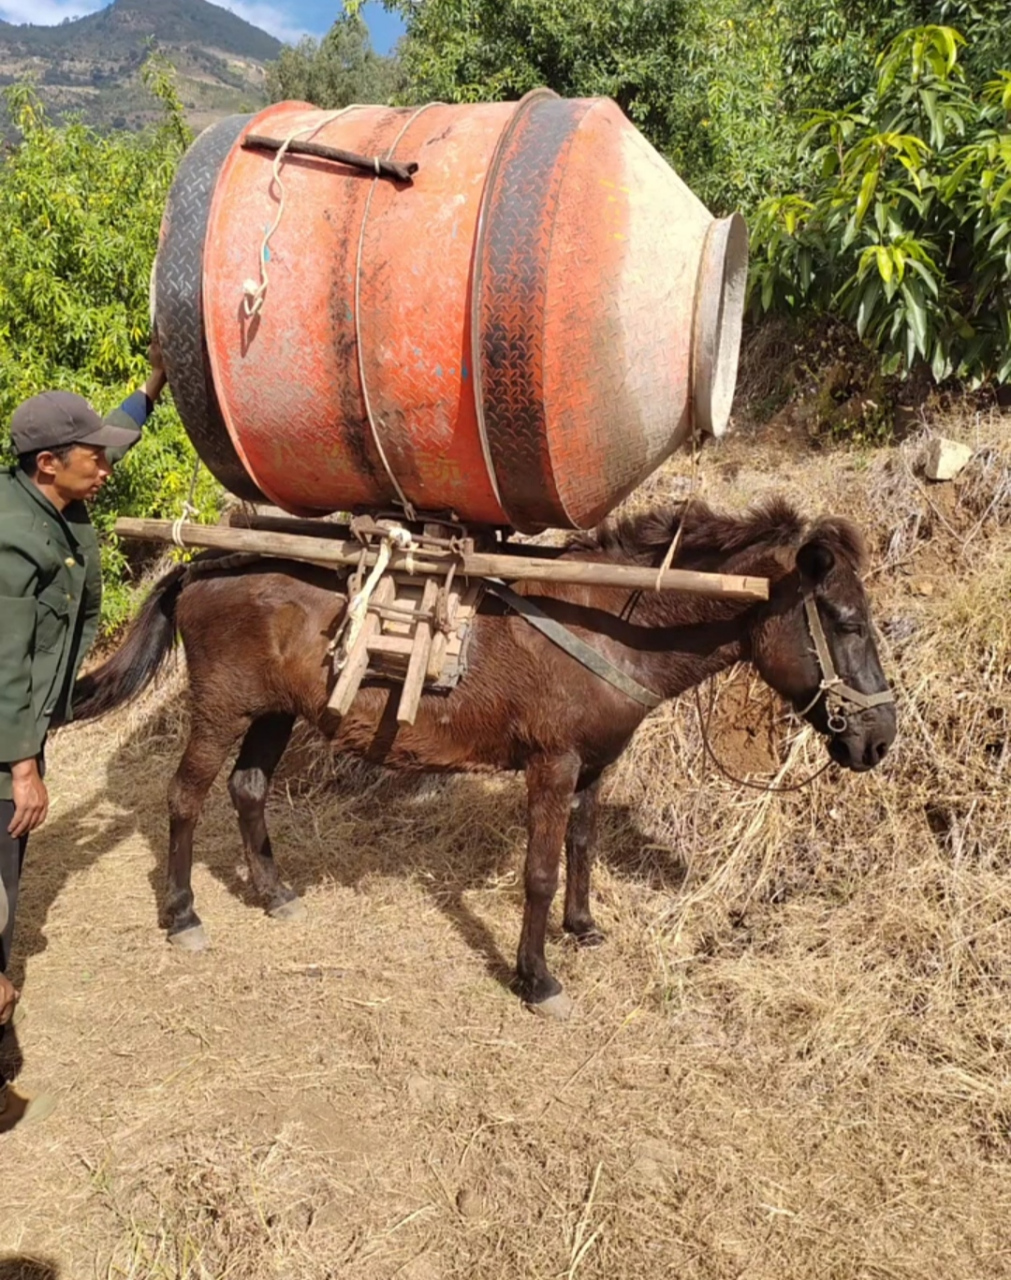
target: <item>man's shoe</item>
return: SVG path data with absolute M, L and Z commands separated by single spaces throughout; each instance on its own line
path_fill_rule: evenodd
M 56 1105 L 56 1099 L 50 1095 L 39 1095 L 33 1098 L 26 1097 L 16 1092 L 10 1084 L 0 1084 L 0 1134 L 31 1124 L 43 1121 L 51 1115 Z

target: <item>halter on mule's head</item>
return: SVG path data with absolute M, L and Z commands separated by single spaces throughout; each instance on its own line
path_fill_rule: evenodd
M 777 584 L 754 640 L 754 658 L 763 675 L 817 730 L 827 736 L 829 753 L 839 765 L 863 771 L 878 765 L 894 739 L 896 728 L 895 698 L 885 678 L 875 644 L 867 597 L 860 577 L 865 555 L 859 532 L 847 521 L 828 519 L 814 525 L 796 552 L 793 570 Z
M 827 715 L 827 726 L 831 733 L 838 734 L 845 732 L 848 727 L 847 713 L 860 712 L 896 702 L 890 687 L 870 695 L 853 688 L 837 673 L 830 648 L 822 624 L 814 593 L 804 592 L 804 606 L 808 626 L 821 673 L 819 688 L 811 702 L 800 713 L 806 715 L 820 698 L 824 697 Z

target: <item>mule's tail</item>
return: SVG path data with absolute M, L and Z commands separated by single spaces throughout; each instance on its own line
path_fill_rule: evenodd
M 95 670 L 79 679 L 73 689 L 73 716 L 76 721 L 102 716 L 136 697 L 153 679 L 174 647 L 176 636 L 175 612 L 178 598 L 185 584 L 187 565 L 179 565 L 163 576 L 155 585 L 129 629 L 125 640 L 110 658 Z

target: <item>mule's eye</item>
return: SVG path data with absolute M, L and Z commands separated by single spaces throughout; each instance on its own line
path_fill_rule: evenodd
M 864 623 L 860 622 L 845 622 L 839 624 L 839 631 L 843 634 L 865 637 L 867 633 L 867 629 Z

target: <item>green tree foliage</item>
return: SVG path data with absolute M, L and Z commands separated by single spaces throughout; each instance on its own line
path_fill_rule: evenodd
M 176 165 L 191 136 L 167 66 L 154 58 L 145 65 L 144 80 L 163 106 L 162 124 L 142 135 L 116 131 L 103 137 L 79 123 L 53 125 L 31 88 L 16 85 L 7 91 L 8 106 L 22 137 L 0 168 L 0 221 L 4 250 L 0 258 L 0 417 L 5 423 L 21 400 L 50 387 L 82 393 L 102 413 L 116 406 L 146 379 L 149 330 L 149 283 L 162 212 Z M 139 445 L 121 463 L 94 506 L 95 524 L 105 534 L 102 553 L 107 582 L 105 623 L 114 626 L 129 609 L 127 560 L 110 531 L 117 514 L 176 515 L 187 492 L 195 457 L 175 410 L 167 403 L 158 407 Z M 217 488 L 203 472 L 198 497 L 206 510 L 217 502 Z
M 801 191 L 764 200 L 753 222 L 752 302 L 756 312 L 835 312 L 853 321 L 859 334 L 881 352 L 885 372 L 906 372 L 925 361 L 938 381 L 954 375 L 974 382 L 1011 379 L 1011 70 L 1001 70 L 984 83 L 971 80 L 962 67 L 966 40 L 950 27 L 928 26 L 901 32 L 878 59 L 876 84 L 857 107 L 815 112 L 801 148 L 811 179 Z
M 861 336 L 881 351 L 886 371 L 903 372 L 924 361 L 937 377 L 1011 378 L 1008 302 L 1011 238 L 1007 230 L 1011 24 L 1006 5 L 973 0 L 383 0 L 404 17 L 407 30 L 400 53 L 408 83 L 401 101 L 514 99 L 543 84 L 566 96 L 605 95 L 613 98 L 716 214 L 738 207 L 752 220 L 754 311 L 825 312 L 853 320 Z
M 802 124 L 797 114 L 791 115 L 785 109 L 786 80 L 782 63 L 783 42 L 796 16 L 798 0 L 692 0 L 681 42 L 682 61 L 678 76 L 667 89 L 678 105 L 669 138 L 654 142 L 701 199 L 719 216 L 735 210 L 749 214 L 770 190 L 781 190 L 797 181 L 796 148 Z
M 986 82 L 998 67 L 1011 65 L 1011 12 L 1005 4 L 987 0 L 805 0 L 804 4 L 788 3 L 789 19 L 783 26 L 782 61 L 784 76 L 784 99 L 789 110 L 843 108 L 872 91 L 876 80 L 876 59 L 881 50 L 905 30 L 928 25 L 953 27 L 971 39 L 962 59 L 969 82 Z
M 543 84 L 564 96 L 610 96 L 712 208 L 721 211 L 754 203 L 789 162 L 793 138 L 783 124 L 779 93 L 778 44 L 782 5 L 762 0 L 474 0 L 384 0 L 403 15 L 407 30 L 400 55 L 409 86 L 401 100 L 462 102 L 514 99 Z
M 268 68 L 267 87 L 271 102 L 294 100 L 306 101 L 325 109 L 339 109 L 355 103 L 387 103 L 402 89 L 403 79 L 397 59 L 380 56 L 372 48 L 367 26 L 358 13 L 344 13 L 320 42 L 308 36 L 296 46 L 285 46 L 277 61 Z
M 606 94 L 653 131 L 664 129 L 663 88 L 669 87 L 678 62 L 677 47 L 685 20 L 686 0 L 575 0 L 565 3 L 536 0 L 499 0 L 489 3 L 466 0 L 430 0 L 419 7 L 408 0 L 398 5 L 408 25 L 402 56 L 415 98 L 459 102 L 515 99 L 543 84 L 566 96 Z
M 383 0 L 387 8 L 401 13 L 407 28 L 400 55 L 407 80 L 402 102 L 511 100 L 542 84 L 565 96 L 604 95 L 612 97 L 716 214 L 738 208 L 750 214 L 765 195 L 797 187 L 804 174 L 803 157 L 796 154 L 808 111 L 840 109 L 874 90 L 877 53 L 905 28 L 950 24 L 971 38 L 963 62 L 968 82 L 982 84 L 1011 63 L 1011 18 L 1006 4 L 987 0 Z M 361 0 L 347 0 L 346 8 L 357 11 Z

